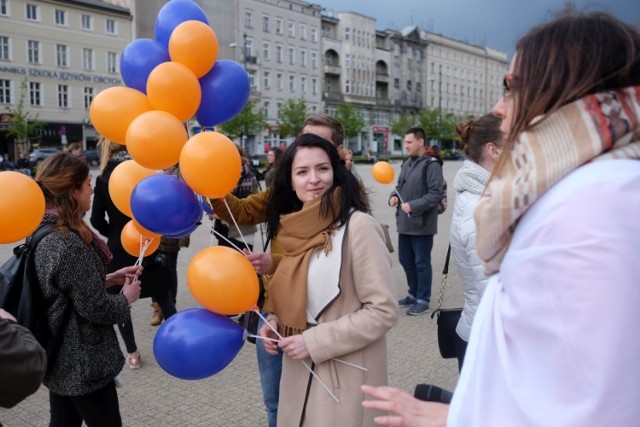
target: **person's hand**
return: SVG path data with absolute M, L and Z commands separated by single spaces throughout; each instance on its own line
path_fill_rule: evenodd
M 283 351 L 286 354 L 293 359 L 298 360 L 304 360 L 310 356 L 302 335 L 303 334 L 298 334 L 281 339 L 278 345 Z
M 105 287 L 108 287 L 116 285 L 124 285 L 127 278 L 131 281 L 136 276 L 142 275 L 143 270 L 143 266 L 129 266 L 120 269 L 112 273 L 106 275 Z
M 410 214 L 412 211 L 411 206 L 408 204 L 410 203 L 402 203 L 400 207 L 402 211 L 408 214 Z
M 131 282 L 131 278 L 127 277 L 124 284 L 122 291 L 123 294 L 127 300 L 128 303 L 131 304 L 139 299 L 141 292 L 141 284 L 140 280 L 138 280 Z
M 379 425 L 409 427 L 437 427 L 446 426 L 449 405 L 434 402 L 420 401 L 404 391 L 394 387 L 383 386 L 377 387 L 362 385 L 361 390 L 364 394 L 370 396 L 374 400 L 365 400 L 361 403 L 365 409 L 369 409 L 389 412 L 390 414 L 375 417 L 374 422 Z
M 243 252 L 258 274 L 265 275 L 270 273 L 273 266 L 273 262 L 270 254 L 265 252 L 251 252 L 245 248 Z
M 1 308 L 0 309 L 0 318 L 4 319 L 11 320 L 14 322 L 16 322 L 16 320 L 14 316 L 12 314 Z
M 397 196 L 392 196 L 389 200 L 389 204 L 392 208 L 393 207 L 397 206 L 399 200 Z
M 276 356 L 278 353 L 278 343 L 267 339 L 261 340 L 262 344 L 267 352 L 273 356 Z M 279 339 L 278 335 L 266 324 L 263 324 L 261 328 L 259 329 L 258 334 L 261 337 L 275 339 L 275 340 Z M 278 321 L 275 319 L 269 319 L 268 321 L 272 327 L 276 330 L 278 329 Z

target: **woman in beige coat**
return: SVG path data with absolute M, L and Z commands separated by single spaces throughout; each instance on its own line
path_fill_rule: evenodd
M 308 134 L 299 137 L 286 151 L 274 179 L 274 190 L 266 208 L 267 232 L 270 237 L 277 235 L 286 253 L 271 280 L 266 308 L 271 314 L 260 332 L 261 336 L 278 341 L 263 340 L 266 350 L 275 355 L 277 345 L 285 352 L 280 390 L 278 426 L 371 426 L 376 412 L 362 409 L 360 385 L 374 383 L 378 385 L 387 383 L 386 333 L 397 321 L 398 308 L 393 289 L 390 256 L 386 248 L 382 231 L 377 221 L 366 213 L 367 207 L 363 205 L 358 182 L 342 163 L 334 146 L 316 135 Z

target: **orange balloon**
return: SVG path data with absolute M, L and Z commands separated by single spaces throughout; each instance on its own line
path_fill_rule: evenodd
M 141 92 L 128 87 L 111 87 L 99 93 L 92 101 L 89 112 L 92 124 L 98 133 L 116 143 L 125 144 L 127 129 L 132 121 L 142 113 L 152 110 L 152 107 L 147 97 Z
M 151 239 L 142 235 L 134 225 L 133 221 L 129 221 L 123 228 L 121 232 L 121 242 L 123 247 L 127 253 L 135 257 L 139 257 L 141 253 L 144 244 L 148 241 L 150 241 L 149 245 L 145 251 L 143 256 L 147 256 L 153 253 L 158 249 L 160 242 L 160 238 L 155 238 Z
M 15 242 L 25 238 L 35 231 L 44 216 L 45 208 L 45 200 L 43 192 L 33 179 L 21 173 L 12 171 L 0 172 L 0 187 L 2 191 L 0 198 L 0 244 Z
M 372 172 L 373 178 L 377 181 L 382 184 L 388 184 L 393 182 L 394 176 L 394 170 L 392 166 L 388 162 L 384 161 L 378 161 L 373 165 Z
M 199 78 L 208 73 L 214 65 L 217 58 L 219 49 L 217 36 L 211 28 L 206 24 L 200 21 L 191 20 L 180 23 L 172 32 L 169 41 L 169 53 L 172 60 L 185 65 Z
M 258 279 L 254 268 L 244 255 L 234 249 L 218 246 L 213 246 L 205 249 L 197 253 L 191 260 L 187 270 L 187 283 L 194 298 L 207 309 L 216 313 L 224 315 L 233 315 L 242 313 L 254 307 L 257 302 L 259 291 Z
M 201 90 L 198 79 L 191 70 L 184 65 L 177 62 L 165 62 L 155 67 L 150 74 L 147 81 L 147 95 L 150 103 L 154 109 L 165 111 L 174 115 L 182 122 L 188 120 L 196 113 L 201 101 Z
M 133 217 L 132 221 L 133 225 L 138 232 L 143 236 L 152 239 L 160 239 L 161 235 L 155 233 L 147 229 L 140 224 Z
M 165 169 L 174 165 L 178 162 L 181 151 L 188 138 L 187 132 L 182 122 L 170 113 L 154 110 L 142 114 L 133 120 L 127 131 L 126 142 L 128 151 L 132 158 L 142 166 L 151 169 Z
M 195 135 L 189 139 L 183 148 L 180 158 L 180 170 L 184 180 L 190 188 L 200 195 L 211 198 L 221 198 L 230 193 L 237 184 L 241 173 L 241 159 L 236 146 L 229 138 L 218 132 L 207 131 Z
M 109 193 L 114 204 L 120 211 L 129 217 L 133 217 L 130 204 L 131 195 L 135 186 L 143 179 L 154 174 L 155 171 L 142 166 L 133 160 L 126 160 L 115 167 L 109 179 Z

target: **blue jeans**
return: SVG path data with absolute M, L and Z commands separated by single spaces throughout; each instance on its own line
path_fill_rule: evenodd
M 256 345 L 257 359 L 264 402 L 267 413 L 269 427 L 276 427 L 279 396 L 280 379 L 281 377 L 283 352 L 279 348 L 277 356 L 273 356 L 266 352 L 261 339 L 257 339 Z M 258 325 L 259 330 L 264 324 L 261 318 Z M 267 313 L 261 313 L 266 317 Z
M 431 296 L 432 268 L 431 263 L 431 252 L 433 245 L 433 235 L 413 235 L 399 234 L 398 240 L 399 254 L 399 260 L 405 272 L 409 289 L 408 294 L 419 302 L 429 304 Z

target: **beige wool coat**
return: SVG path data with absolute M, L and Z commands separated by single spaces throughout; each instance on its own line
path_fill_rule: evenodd
M 311 357 L 306 362 L 341 402 L 337 404 L 318 381 L 312 377 L 301 362 L 284 356 L 279 398 L 278 427 L 299 426 L 311 427 L 316 426 L 374 426 L 373 418 L 381 413 L 363 409 L 361 403 L 364 397 L 360 390 L 362 384 L 377 386 L 387 384 L 387 359 L 385 334 L 395 325 L 398 315 L 398 308 L 391 270 L 391 257 L 386 247 L 383 232 L 377 220 L 363 212 L 355 212 L 348 221 L 343 241 L 338 296 L 322 310 L 317 325 L 303 332 L 303 337 Z M 367 372 L 336 362 L 335 358 L 368 368 Z

